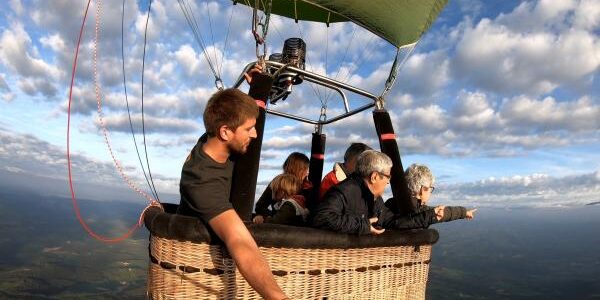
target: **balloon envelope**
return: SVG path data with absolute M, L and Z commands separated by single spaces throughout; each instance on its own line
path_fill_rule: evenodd
M 403 46 L 415 43 L 419 40 L 422 34 L 427 31 L 447 3 L 447 0 L 272 0 L 271 13 L 297 20 L 312 21 L 325 23 L 342 22 L 350 21 L 374 33 L 399 48 Z M 233 3 L 239 3 L 253 7 L 257 1 L 253 0 L 234 0 Z M 260 0 L 259 9 L 264 11 L 267 0 Z

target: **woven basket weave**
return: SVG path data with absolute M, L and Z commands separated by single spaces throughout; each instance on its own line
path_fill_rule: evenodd
M 341 234 L 311 228 L 266 224 L 256 225 L 251 223 L 248 227 L 270 267 L 278 284 L 291 299 L 424 299 L 432 246 L 439 238 L 437 231 L 431 229 L 411 231 L 386 231 L 382 236 L 361 236 Z M 147 292 L 150 299 L 261 299 L 240 274 L 224 246 L 209 232 L 204 224 L 196 218 L 172 214 L 178 206 L 171 204 L 163 204 L 165 212 L 157 208 L 148 209 L 144 216 L 144 221 L 151 234 L 149 250 L 150 258 Z
M 329 299 L 424 299 L 430 258 L 431 246 L 399 246 L 389 247 L 354 249 L 308 249 L 260 248 L 271 268 L 279 285 L 291 299 L 319 299 L 325 297 Z M 153 299 L 262 299 L 259 295 L 250 287 L 235 267 L 225 248 L 221 246 L 178 241 L 157 237 L 151 237 L 150 246 L 151 258 L 148 285 L 149 296 Z

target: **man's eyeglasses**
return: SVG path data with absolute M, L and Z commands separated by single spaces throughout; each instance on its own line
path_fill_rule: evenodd
M 391 174 L 388 174 L 390 175 L 380 172 L 376 172 L 379 174 L 384 177 L 388 179 L 388 182 L 391 178 Z

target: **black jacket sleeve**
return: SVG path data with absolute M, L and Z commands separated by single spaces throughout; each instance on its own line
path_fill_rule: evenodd
M 465 207 L 459 206 L 446 206 L 444 210 L 444 217 L 440 220 L 437 222 L 447 222 L 459 219 L 463 219 L 466 218 L 466 214 L 467 210 Z
M 437 223 L 437 221 L 434 209 L 428 207 L 418 212 L 402 215 L 395 214 L 385 205 L 381 204 L 376 206 L 378 213 L 378 225 L 390 229 L 413 229 L 426 228 L 432 224 Z
M 255 206 L 255 211 L 257 215 L 261 215 L 264 217 L 270 216 L 272 213 L 269 208 L 271 205 L 275 203 L 272 198 L 272 190 L 269 184 L 258 200 Z
M 345 213 L 344 208 L 346 206 L 344 196 L 338 192 L 328 192 L 320 204 L 314 217 L 313 222 L 313 226 L 343 233 L 347 233 L 363 235 L 370 233 L 370 225 L 368 220 L 368 216 L 358 216 Z

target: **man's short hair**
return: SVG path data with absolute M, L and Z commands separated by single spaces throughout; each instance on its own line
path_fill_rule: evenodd
M 414 195 L 418 194 L 422 186 L 429 187 L 434 184 L 435 178 L 430 170 L 427 166 L 417 164 L 413 164 L 407 168 L 405 172 L 405 176 L 410 193 L 414 196 Z
M 390 169 L 393 165 L 392 160 L 385 154 L 381 152 L 373 150 L 366 150 L 359 155 L 357 159 L 355 171 L 358 175 L 364 178 L 369 177 L 373 172 L 384 173 Z
M 346 162 L 350 161 L 355 158 L 359 155 L 366 150 L 371 150 L 371 148 L 367 145 L 363 143 L 357 142 L 359 143 L 352 143 L 347 149 L 344 155 L 344 162 Z
M 221 126 L 225 125 L 232 130 L 236 130 L 240 126 L 249 119 L 258 117 L 258 108 L 253 98 L 235 88 L 230 88 L 219 91 L 212 95 L 208 101 L 203 116 L 203 120 L 206 132 L 211 137 L 216 136 L 218 131 Z

